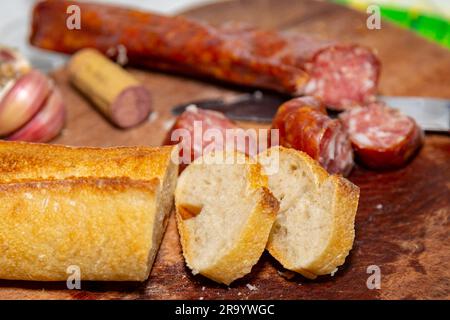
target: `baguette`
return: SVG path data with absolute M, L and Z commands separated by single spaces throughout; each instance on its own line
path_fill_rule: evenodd
M 280 147 L 274 147 L 260 154 L 258 158 L 266 171 L 270 169 L 273 174 L 269 175 L 269 187 L 280 202 L 280 210 L 270 236 L 267 246 L 268 251 L 287 269 L 297 272 L 310 279 L 335 272 L 338 266 L 343 264 L 353 245 L 354 237 L 354 221 L 358 205 L 359 193 L 359 188 L 339 175 L 330 175 L 315 161 L 305 153 L 291 149 Z M 277 166 L 278 170 L 274 171 Z
M 0 278 L 5 279 L 47 281 L 59 281 L 67 279 L 66 268 L 72 265 L 80 266 L 82 280 L 143 281 L 148 277 L 166 226 L 173 203 L 173 195 L 178 174 L 178 166 L 172 159 L 172 155 L 178 152 L 176 147 L 149 148 L 145 147 L 129 148 L 80 148 L 12 142 L 0 142 L 0 248 L 2 252 L 0 259 Z
M 163 181 L 165 176 L 174 173 L 167 170 L 169 167 L 172 171 L 177 168 L 169 163 L 174 147 L 168 146 L 151 148 L 147 147 L 126 147 L 104 148 L 82 147 L 71 147 L 56 145 L 20 142 L 9 142 L 0 140 L 0 180 L 5 182 L 26 179 L 64 179 L 70 177 L 128 177 L 132 179 L 150 179 L 156 177 Z
M 278 202 L 269 190 L 267 178 L 262 172 L 261 166 L 255 162 L 253 163 L 243 154 L 236 152 L 212 153 L 196 160 L 184 170 L 179 178 L 175 194 L 176 217 L 184 256 L 187 264 L 194 274 L 201 274 L 217 282 L 228 285 L 235 280 L 249 273 L 263 252 L 278 209 Z M 222 158 L 225 163 L 214 163 L 214 159 Z M 245 160 L 241 162 L 233 164 L 238 158 Z

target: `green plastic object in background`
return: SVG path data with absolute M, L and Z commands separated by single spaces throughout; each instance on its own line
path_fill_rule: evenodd
M 443 17 L 426 13 L 421 13 L 410 11 L 406 8 L 397 8 L 385 5 L 379 5 L 381 14 L 382 17 L 396 24 L 414 31 L 421 35 L 450 49 L 450 22 Z M 361 9 L 361 4 L 356 0 L 331 0 L 338 3 Z

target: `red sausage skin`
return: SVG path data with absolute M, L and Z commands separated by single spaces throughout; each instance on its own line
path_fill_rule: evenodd
M 272 122 L 272 129 L 279 129 L 280 145 L 302 151 L 306 153 L 316 160 L 329 172 L 333 174 L 337 174 L 348 175 L 353 167 L 353 153 L 348 135 L 339 121 L 329 118 L 325 111 L 325 107 L 316 99 L 312 97 L 303 97 L 292 99 L 280 106 Z

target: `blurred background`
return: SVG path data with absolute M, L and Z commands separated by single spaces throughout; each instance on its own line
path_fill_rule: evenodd
M 369 4 L 379 4 L 382 17 L 403 27 L 410 29 L 431 40 L 437 42 L 450 49 L 450 0 L 334 0 L 334 2 L 349 6 L 365 12 Z
M 365 12 L 369 4 L 376 4 L 380 6 L 382 16 L 386 19 L 411 30 L 441 45 L 450 49 L 450 0 L 323 0 L 336 2 Z M 17 48 L 29 58 L 35 66 L 43 70 L 49 70 L 59 66 L 65 61 L 65 57 L 57 54 L 51 54 L 41 55 L 38 50 L 28 46 L 27 41 L 30 11 L 35 0 L 2 0 L 0 4 L 0 43 L 6 45 Z M 129 5 L 166 14 L 172 14 L 192 6 L 218 1 L 216 0 L 96 0 L 96 2 L 104 2 Z

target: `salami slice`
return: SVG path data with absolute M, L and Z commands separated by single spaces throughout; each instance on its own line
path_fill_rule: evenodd
M 212 78 L 243 85 L 270 89 L 294 95 L 312 95 L 321 98 L 327 106 L 340 110 L 372 101 L 376 91 L 380 66 L 378 59 L 370 49 L 356 45 L 317 40 L 300 34 L 287 34 L 234 24 L 216 27 L 201 22 L 180 17 L 170 17 L 108 5 L 83 2 L 61 1 L 41 1 L 34 7 L 32 30 L 30 40 L 33 45 L 43 48 L 68 53 L 73 53 L 85 47 L 95 48 L 112 56 L 126 51 L 126 58 L 120 57 L 121 61 L 163 70 Z M 67 7 L 72 4 L 76 4 L 83 14 L 83 25 L 80 31 L 60 27 L 66 25 Z
M 372 102 L 375 98 L 380 67 L 378 61 L 368 48 L 354 46 L 332 45 L 318 52 L 314 57 L 311 63 L 307 64 L 307 71 L 311 77 L 305 89 L 305 94 L 313 95 L 319 97 L 327 104 L 328 108 L 335 110 L 343 110 L 351 108 L 358 104 L 363 105 Z
M 424 135 L 422 130 L 412 118 L 402 114 L 397 110 L 390 108 L 384 104 L 376 102 L 364 107 L 355 108 L 341 114 L 340 118 L 348 132 L 357 157 L 360 162 L 368 167 L 378 169 L 385 169 L 402 167 L 414 156 L 423 143 L 424 139 Z
M 315 98 L 309 97 L 301 97 L 289 101 L 280 106 L 274 119 L 272 124 L 272 128 L 279 129 L 280 143 L 283 146 L 296 149 L 305 152 L 320 163 L 329 172 L 333 174 L 338 173 L 345 175 L 349 174 L 353 166 L 353 153 L 349 139 L 347 134 L 339 120 L 334 120 L 328 117 L 323 106 Z
M 216 111 L 200 109 L 194 106 L 189 106 L 176 120 L 169 132 L 165 140 L 164 144 L 169 145 L 180 144 L 180 156 L 182 168 L 190 163 L 197 158 L 212 151 L 222 151 L 234 149 L 253 156 L 257 151 L 257 136 L 247 135 L 247 132 L 240 128 L 234 123 L 221 113 Z

